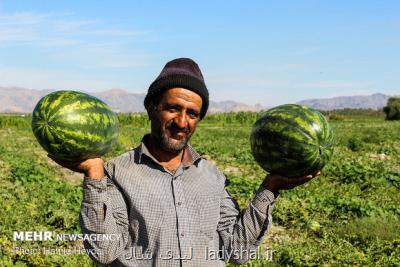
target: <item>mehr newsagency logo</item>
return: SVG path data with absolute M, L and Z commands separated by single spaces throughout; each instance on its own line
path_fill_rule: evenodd
M 115 234 L 92 234 L 70 233 L 57 233 L 50 231 L 13 231 L 13 240 L 16 241 L 114 241 L 119 239 L 121 235 Z

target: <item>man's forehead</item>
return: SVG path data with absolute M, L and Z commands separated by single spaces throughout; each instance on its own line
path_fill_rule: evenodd
M 196 93 L 190 90 L 183 88 L 172 88 L 164 92 L 161 98 L 161 102 L 167 103 L 172 102 L 178 102 L 182 101 L 194 103 L 194 104 L 199 105 L 199 108 L 201 108 L 202 102 L 202 98 Z

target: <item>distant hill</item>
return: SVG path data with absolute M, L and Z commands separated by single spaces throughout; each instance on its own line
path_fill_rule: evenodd
M 32 111 L 35 105 L 40 99 L 43 95 L 48 94 L 51 90 L 35 90 L 17 87 L 0 87 L 0 112 L 4 113 L 8 112 L 11 113 L 27 113 Z
M 266 109 L 266 108 L 259 104 L 254 105 L 254 106 L 236 102 L 234 101 L 224 101 L 220 102 L 210 101 L 209 107 L 209 111 L 210 113 L 223 112 L 229 112 L 250 111 L 257 112 Z
M 51 92 L 53 90 L 39 90 L 14 87 L 0 87 L 0 113 L 31 113 L 34 107 L 41 97 Z M 124 90 L 118 89 L 113 89 L 96 93 L 90 93 L 90 94 L 99 98 L 109 105 L 116 112 L 145 112 L 143 104 L 145 94 L 140 94 L 130 93 Z M 209 112 L 211 113 L 216 112 L 259 111 L 265 108 L 260 105 L 248 105 L 232 101 L 226 101 L 220 102 L 210 101 Z
M 370 109 L 380 109 L 387 105 L 387 101 L 390 96 L 379 93 L 363 96 L 342 96 L 324 99 L 316 99 L 304 100 L 296 103 L 298 104 L 305 105 L 316 109 L 323 110 L 328 110 L 349 108 Z
M 89 93 L 92 95 L 102 100 L 106 103 L 116 112 L 121 112 L 125 113 L 130 112 L 143 112 L 145 111 L 143 103 L 144 102 L 145 94 L 130 93 L 121 89 L 113 89 L 97 93 Z
M 326 110 L 350 108 L 371 109 L 382 109 L 386 104 L 389 96 L 379 93 L 366 96 L 343 96 L 324 99 L 314 99 L 299 101 L 298 104 L 306 105 L 319 110 Z M 53 90 L 39 90 L 16 87 L 0 87 L 0 113 L 31 113 L 36 103 L 45 95 Z M 106 91 L 94 93 L 90 93 L 107 103 L 115 112 L 145 112 L 143 104 L 145 93 L 141 94 L 131 93 L 121 89 L 112 89 Z M 212 113 L 218 112 L 259 111 L 267 108 L 258 104 L 254 105 L 249 105 L 229 100 L 220 102 L 210 101 L 209 112 Z

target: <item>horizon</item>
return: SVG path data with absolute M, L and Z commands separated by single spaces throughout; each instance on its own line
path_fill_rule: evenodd
M 30 88 L 37 90 L 77 90 L 92 93 L 118 88 L 130 93 L 145 94 L 149 85 L 157 76 L 167 61 L 177 57 L 191 57 L 198 63 L 203 73 L 212 101 L 219 102 L 229 100 L 250 105 L 260 104 L 265 107 L 296 102 L 307 99 L 322 99 L 342 96 L 369 95 L 379 92 L 388 95 L 398 95 L 400 80 L 397 74 L 400 68 L 400 57 L 397 52 L 400 30 L 397 11 L 400 7 L 400 1 L 356 1 L 349 3 L 345 1 L 323 2 L 308 0 L 281 3 L 254 1 L 249 5 L 234 0 L 228 3 L 205 1 L 182 5 L 183 1 L 170 1 L 167 7 L 160 2 L 122 1 L 110 3 L 92 1 L 20 2 L 4 0 L 0 5 L 0 86 Z
M 328 100 L 336 98 L 351 97 L 367 97 L 375 95 L 383 95 L 389 97 L 400 97 L 400 94 L 387 94 L 380 92 L 374 92 L 367 94 L 343 95 L 324 98 L 316 98 L 302 99 L 292 103 L 281 103 L 284 104 L 294 104 L 300 102 L 306 101 L 321 100 Z M 78 91 L 90 94 L 90 93 L 95 94 L 110 92 L 115 91 L 120 91 L 124 93 L 139 95 L 144 95 L 148 92 L 131 92 L 127 90 L 119 88 L 110 88 L 112 89 L 107 89 L 100 91 L 96 91 L 92 92 L 85 90 L 74 90 Z M 260 103 L 246 103 L 230 99 L 224 99 L 217 101 L 210 99 L 210 102 L 214 102 L 218 103 L 234 101 L 237 104 L 245 104 L 251 106 L 255 106 L 260 105 L 264 108 L 271 108 L 282 104 L 267 106 L 263 105 Z M 0 89 L 4 89 L 11 88 L 16 89 L 36 91 L 43 92 L 49 91 L 50 92 L 59 91 L 56 89 L 43 89 L 27 88 L 15 86 L 3 87 L 5 86 L 0 86 Z M 67 89 L 59 89 L 62 90 L 69 90 Z

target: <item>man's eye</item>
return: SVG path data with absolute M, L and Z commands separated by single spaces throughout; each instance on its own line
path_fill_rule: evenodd
M 199 113 L 195 112 L 190 112 L 188 113 L 191 118 L 195 119 L 199 117 Z
M 167 111 L 173 112 L 177 112 L 178 110 L 178 108 L 173 106 L 171 106 L 167 108 L 169 110 Z

